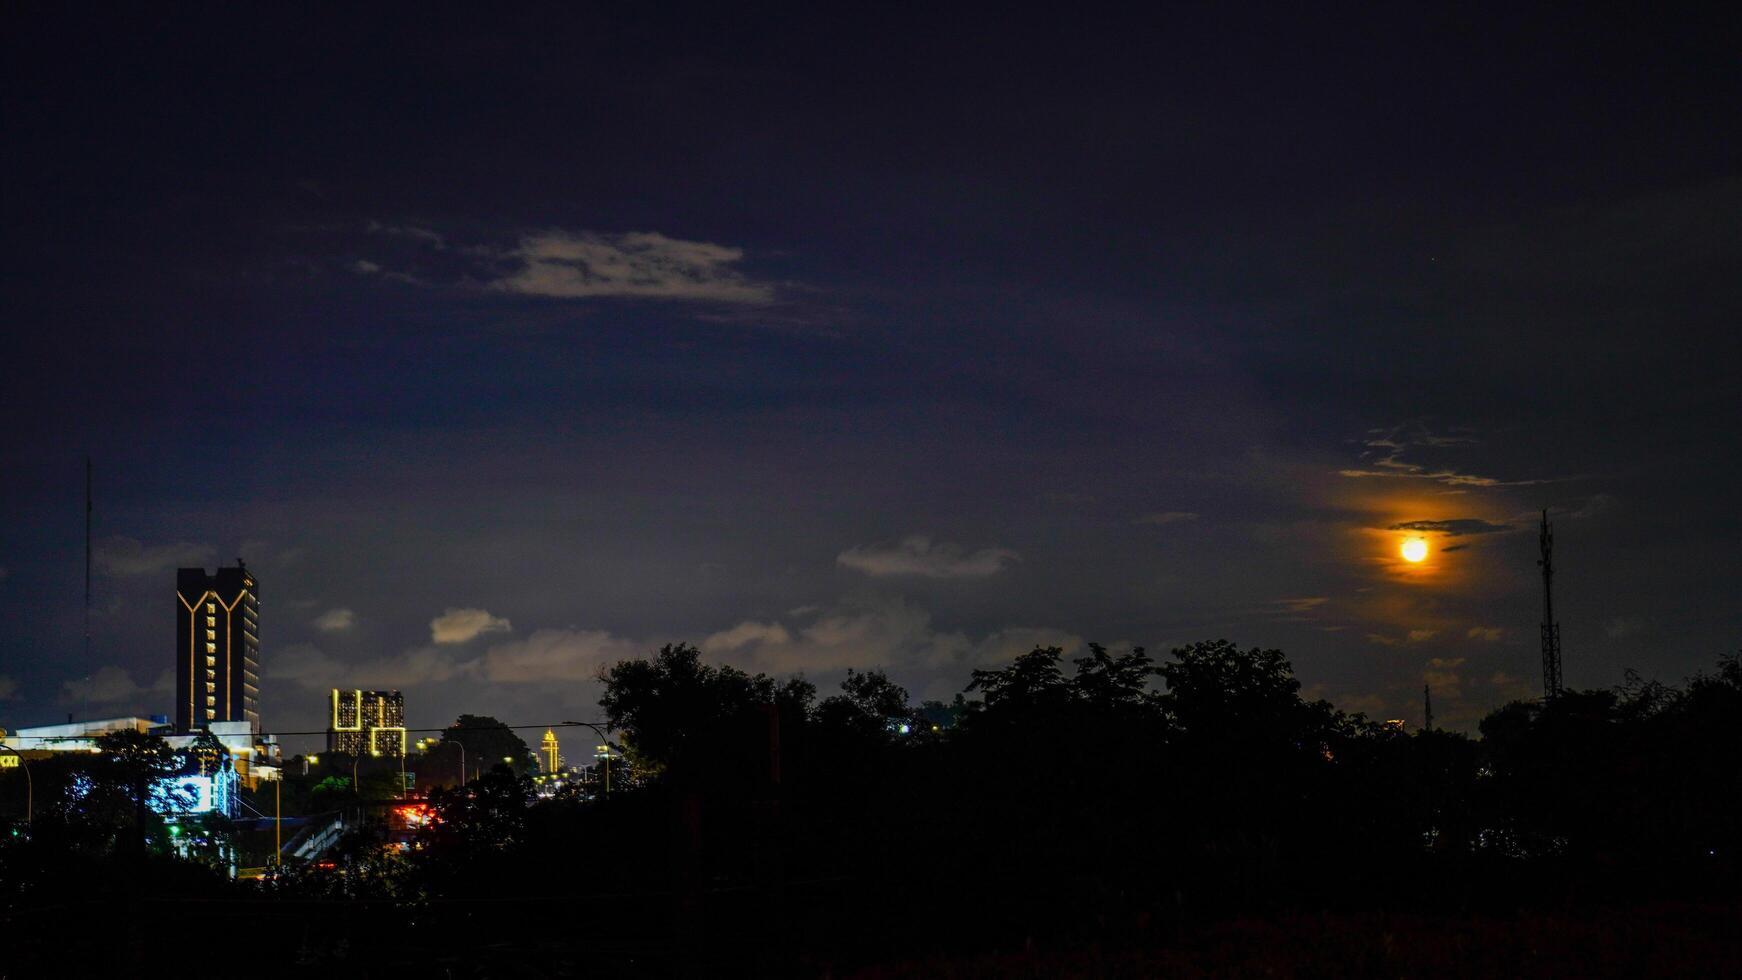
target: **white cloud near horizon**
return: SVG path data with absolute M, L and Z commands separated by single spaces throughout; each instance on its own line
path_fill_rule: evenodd
M 600 670 L 622 660 L 648 655 L 650 646 L 598 630 L 545 629 L 536 631 L 524 639 L 491 647 L 480 661 L 483 678 L 490 681 L 522 682 L 533 681 L 586 681 L 595 679 Z
M 963 670 L 1007 661 L 1038 646 L 1059 646 L 1073 652 L 1084 647 L 1082 638 L 1062 630 L 1044 627 L 1009 627 L 975 638 L 964 632 L 936 629 L 929 611 L 903 598 L 858 596 L 826 609 L 807 612 L 808 622 L 792 624 L 748 620 L 705 638 L 700 649 L 749 669 L 777 673 L 844 669 L 917 668 L 936 670 Z
M 432 619 L 430 623 L 432 641 L 438 644 L 460 644 L 468 642 L 482 634 L 512 631 L 510 620 L 494 616 L 485 610 L 473 608 L 448 608 L 443 614 Z
M 133 577 L 165 574 L 181 567 L 205 567 L 213 563 L 216 551 L 213 547 L 190 542 L 180 541 L 156 545 L 146 545 L 134 538 L 122 536 L 112 536 L 97 542 L 93 552 L 93 564 L 99 573 L 113 577 Z
M 454 652 L 433 647 L 417 647 L 392 656 L 354 663 L 343 662 L 310 644 L 296 644 L 277 651 L 263 663 L 267 679 L 293 682 L 312 690 L 340 688 L 399 689 L 477 677 L 477 658 L 463 658 Z
M 312 690 L 351 687 L 401 689 L 454 682 L 524 684 L 590 681 L 616 661 L 650 654 L 653 646 L 597 630 L 541 629 L 524 638 L 493 645 L 481 653 L 467 653 L 453 645 L 416 647 L 392 656 L 357 662 L 344 662 L 309 644 L 288 646 L 265 663 L 268 678 L 296 683 Z
M 914 576 L 943 579 L 990 577 L 1021 560 L 1019 554 L 1011 549 L 996 547 L 980 549 L 971 553 L 952 543 L 934 541 L 927 535 L 911 535 L 894 544 L 878 544 L 850 548 L 837 555 L 837 564 L 873 576 Z
M 795 610 L 789 623 L 747 620 L 708 635 L 697 645 L 711 661 L 775 675 L 859 669 L 920 669 L 953 673 L 952 683 L 965 683 L 967 670 L 1007 662 L 1039 646 L 1058 646 L 1073 655 L 1086 647 L 1081 637 L 1052 627 L 1013 626 L 978 635 L 937 628 L 928 609 L 900 597 L 859 595 L 826 607 Z M 539 629 L 525 637 L 497 642 L 479 653 L 453 644 L 421 646 L 396 655 L 347 663 L 310 644 L 296 644 L 276 651 L 263 665 L 269 679 L 315 690 L 350 687 L 405 689 L 447 683 L 526 685 L 585 683 L 619 661 L 650 656 L 663 641 L 629 638 L 605 630 Z
M 764 623 L 746 620 L 731 628 L 711 634 L 700 643 L 700 650 L 711 654 L 739 649 L 752 644 L 783 644 L 791 642 L 791 633 L 779 623 Z M 816 610 L 800 608 L 792 611 L 792 615 L 800 616 Z

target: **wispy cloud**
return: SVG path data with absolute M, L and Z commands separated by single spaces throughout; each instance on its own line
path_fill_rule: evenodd
M 1469 639 L 1492 643 L 1503 640 L 1505 629 L 1498 627 L 1492 627 L 1476 626 L 1469 629 L 1465 635 Z
M 480 675 L 480 657 L 464 656 L 453 650 L 427 646 L 407 650 L 397 655 L 358 662 L 341 661 L 312 645 L 300 644 L 285 647 L 266 660 L 263 667 L 269 680 L 296 683 L 313 690 L 334 687 L 377 687 L 399 689 L 428 684 L 441 684 L 463 679 L 477 679 Z
M 1320 609 L 1329 601 L 1329 597 L 1320 596 L 1278 598 L 1270 601 L 1267 606 L 1257 610 L 1262 614 L 1280 616 L 1286 621 L 1306 621 L 1311 618 L 1310 614 Z
M 1649 627 L 1649 622 L 1642 616 L 1617 616 L 1604 622 L 1603 629 L 1607 639 L 1616 640 L 1642 633 Z
M 62 687 L 61 700 L 65 705 L 88 701 L 107 705 L 136 703 L 150 696 L 160 696 L 168 693 L 174 689 L 173 675 L 168 671 L 162 672 L 151 686 L 143 686 L 136 683 L 128 672 L 119 666 L 106 665 L 86 677 L 67 682 Z
M 1448 537 L 1456 537 L 1504 532 L 1515 529 L 1513 525 L 1496 523 L 1474 518 L 1460 518 L 1447 520 L 1421 520 L 1398 523 L 1389 526 L 1387 530 L 1400 531 L 1411 531 L 1439 534 Z
M 713 653 L 736 650 L 750 645 L 791 643 L 791 632 L 778 622 L 765 623 L 747 620 L 727 629 L 712 634 L 705 638 L 700 645 L 702 652 Z M 811 610 L 793 610 L 793 615 L 803 615 Z
M 1481 445 L 1480 441 L 1468 429 L 1455 429 L 1445 433 L 1435 433 L 1418 421 L 1388 428 L 1370 430 L 1363 442 L 1361 458 L 1368 466 L 1340 469 L 1339 475 L 1350 478 L 1387 478 L 1431 481 L 1458 488 L 1482 488 L 1535 485 L 1554 481 L 1543 479 L 1504 479 L 1467 472 L 1452 467 L 1428 465 L 1404 459 L 1405 453 Z
M 849 667 L 915 667 L 931 669 L 956 669 L 1005 662 L 1038 646 L 1059 646 L 1070 652 L 1082 648 L 1083 639 L 1065 631 L 1043 627 L 1009 627 L 976 638 L 964 632 L 937 629 L 928 610 L 901 598 L 858 596 L 825 609 L 807 612 L 806 621 L 791 624 L 746 621 L 704 639 L 703 650 L 755 669 L 777 672 L 834 670 Z
M 1597 493 L 1586 499 L 1581 505 L 1570 512 L 1567 516 L 1574 519 L 1583 519 L 1597 516 L 1612 510 L 1619 505 L 1619 501 L 1614 496 L 1604 493 Z
M 355 625 L 355 615 L 352 610 L 345 608 L 335 608 L 328 611 L 315 618 L 312 622 L 314 628 L 323 632 L 341 632 L 350 630 Z
M 1439 635 L 1440 630 L 1428 628 L 1419 628 L 1410 630 L 1400 637 L 1377 633 L 1369 633 L 1364 636 L 1370 643 L 1391 647 L 1406 644 L 1424 643 L 1433 639 Z
M 735 246 L 677 238 L 653 231 L 614 233 L 585 230 L 552 229 L 524 234 L 512 245 L 451 243 L 444 235 L 429 228 L 371 222 L 368 232 L 400 240 L 396 243 L 381 243 L 397 254 L 397 259 L 355 258 L 347 264 L 351 272 L 419 285 L 466 284 L 508 294 L 555 299 L 629 299 L 688 302 L 723 307 L 768 307 L 779 298 L 776 284 L 750 277 L 743 269 L 745 250 Z
M 885 667 L 960 672 L 983 665 L 1006 662 L 1038 646 L 1058 646 L 1073 654 L 1084 647 L 1082 638 L 1063 630 L 1046 627 L 1012 626 L 977 635 L 938 627 L 927 609 L 901 597 L 856 595 L 830 605 L 790 610 L 786 622 L 749 619 L 707 635 L 699 645 L 709 657 L 751 670 L 780 673 Z M 525 637 L 497 642 L 482 650 L 453 643 L 425 645 L 395 655 L 360 661 L 344 661 L 310 644 L 297 644 L 280 649 L 265 664 L 268 679 L 313 690 L 349 686 L 406 688 L 462 682 L 486 682 L 520 686 L 547 683 L 582 683 L 594 680 L 601 669 L 621 660 L 649 655 L 663 641 L 634 639 L 603 630 L 540 629 Z
M 1194 512 L 1176 511 L 1164 511 L 1144 514 L 1135 519 L 1134 523 L 1140 525 L 1164 525 L 1197 521 L 1200 515 Z
M 491 647 L 480 660 L 481 674 L 485 680 L 523 683 L 545 681 L 579 682 L 594 679 L 601 668 L 623 659 L 645 655 L 649 647 L 603 631 L 593 630 L 548 629 L 536 631 L 524 639 Z
M 1466 662 L 1466 657 L 1454 658 L 1431 658 L 1423 672 L 1423 681 L 1429 685 L 1436 696 L 1448 701 L 1455 701 L 1461 698 L 1462 675 L 1460 670 Z
M 1525 678 L 1502 671 L 1496 671 L 1490 677 L 1488 682 L 1498 700 L 1508 702 L 1533 699 L 1537 692 L 1531 682 Z
M 837 564 L 874 576 L 914 576 L 944 579 L 985 577 L 995 575 L 1021 559 L 1013 549 L 995 547 L 969 552 L 954 544 L 934 541 L 926 535 L 911 535 L 894 544 L 867 545 L 848 549 L 837 555 Z
M 371 221 L 367 226 L 369 233 L 394 236 L 410 239 L 441 251 L 447 247 L 446 237 L 434 230 L 411 225 L 397 225 L 387 224 L 377 221 Z
M 459 644 L 468 642 L 485 633 L 507 632 L 511 630 L 510 620 L 494 616 L 485 610 L 473 608 L 450 608 L 430 621 L 431 639 L 438 644 Z
M 504 258 L 519 267 L 489 284 L 510 293 L 555 298 L 611 297 L 695 301 L 737 304 L 767 304 L 775 298 L 773 285 L 748 279 L 738 268 L 745 255 L 741 248 L 673 238 L 654 232 L 635 232 L 618 235 L 584 232 L 549 231 L 524 237 Z
M 146 545 L 131 537 L 115 536 L 98 542 L 93 552 L 93 561 L 97 571 L 108 576 L 125 577 L 160 575 L 181 567 L 203 567 L 213 561 L 215 549 L 209 546 L 180 541 L 156 545 Z

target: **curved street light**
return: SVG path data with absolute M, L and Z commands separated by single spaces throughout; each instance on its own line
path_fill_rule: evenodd
M 594 731 L 604 744 L 605 752 L 603 760 L 603 776 L 604 796 L 608 799 L 610 791 L 609 769 L 610 755 L 610 740 L 605 731 L 595 724 L 586 722 L 564 721 L 563 726 L 586 727 Z
M 464 745 L 460 740 L 450 737 L 444 732 L 442 738 L 442 744 L 451 743 L 459 747 L 460 751 L 460 787 L 463 788 L 466 784 L 466 776 L 467 776 L 465 759 L 466 749 Z

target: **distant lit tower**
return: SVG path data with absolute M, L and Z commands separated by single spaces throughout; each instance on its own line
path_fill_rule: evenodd
M 541 751 L 545 760 L 545 766 L 547 773 L 554 774 L 560 771 L 560 763 L 559 742 L 552 729 L 547 729 L 541 744 Z
M 176 731 L 190 733 L 216 722 L 249 722 L 257 732 L 259 725 L 259 606 L 255 579 L 239 558 L 236 567 L 221 567 L 209 576 L 203 568 L 182 568 L 177 571 Z
M 1560 627 L 1554 616 L 1552 598 L 1552 585 L 1553 567 L 1552 562 L 1553 532 L 1546 507 L 1542 512 L 1539 538 L 1541 557 L 1538 563 L 1542 570 L 1544 611 L 1541 627 L 1541 644 L 1544 690 L 1544 700 L 1552 700 L 1562 693 L 1562 663 Z

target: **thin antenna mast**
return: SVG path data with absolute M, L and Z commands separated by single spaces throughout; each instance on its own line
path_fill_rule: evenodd
M 84 656 L 83 661 L 87 671 L 87 680 L 91 667 L 91 618 L 92 596 L 92 531 L 93 525 L 92 460 L 88 454 L 86 459 L 85 502 L 85 555 L 83 628 Z M 85 686 L 84 715 L 89 718 L 89 683 Z
M 1433 713 L 1431 697 L 1431 689 L 1429 685 L 1424 684 L 1424 730 L 1433 731 Z
M 1553 567 L 1552 562 L 1553 532 L 1546 507 L 1542 512 L 1539 541 L 1541 557 L 1538 563 L 1542 570 L 1544 603 L 1541 630 L 1542 663 L 1545 701 L 1551 701 L 1562 694 L 1561 639 L 1559 625 L 1554 616 L 1552 598 L 1552 585 Z

